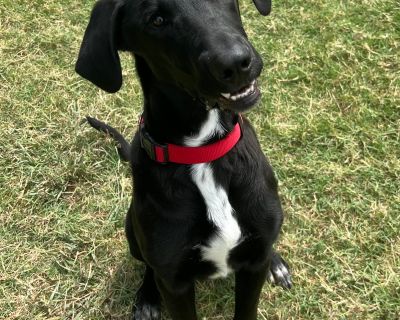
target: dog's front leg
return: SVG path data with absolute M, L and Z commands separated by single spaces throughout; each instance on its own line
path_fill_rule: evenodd
M 235 309 L 234 320 L 257 320 L 257 310 L 260 294 L 267 275 L 268 267 L 266 264 L 265 266 L 261 267 L 256 270 L 249 270 L 243 269 L 235 273 Z
M 158 278 L 157 277 L 156 282 L 170 317 L 174 320 L 196 320 L 197 318 L 195 304 L 195 294 L 194 283 L 187 284 L 184 288 L 179 287 L 173 288 L 171 286 L 167 286 L 162 279 Z
M 142 284 L 137 293 L 136 294 L 136 302 L 134 306 L 133 312 L 133 316 L 132 320 L 161 320 L 161 298 L 157 287 L 155 282 L 153 270 L 147 265 L 146 268 Z

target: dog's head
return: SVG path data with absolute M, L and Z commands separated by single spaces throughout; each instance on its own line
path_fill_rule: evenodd
M 262 68 L 262 61 L 259 55 L 249 41 L 241 23 L 238 0 L 101 0 L 96 3 L 83 39 L 75 71 L 107 92 L 115 92 L 120 89 L 122 82 L 121 66 L 117 50 L 129 51 L 145 60 L 154 76 L 159 82 L 180 87 L 192 96 L 235 111 L 241 111 L 255 104 L 260 95 L 256 82 Z M 270 14 L 271 0 L 252 0 L 259 12 L 264 15 Z

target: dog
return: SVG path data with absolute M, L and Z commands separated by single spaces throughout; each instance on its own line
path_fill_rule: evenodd
M 243 28 L 237 0 L 99 0 L 94 6 L 81 46 L 75 68 L 77 73 L 109 93 L 117 92 L 123 83 L 118 51 L 127 51 L 133 54 L 144 97 L 144 106 L 139 129 L 129 144 L 117 130 L 94 118 L 86 118 L 94 128 L 112 135 L 118 143 L 121 158 L 130 162 L 134 184 L 132 201 L 126 217 L 126 234 L 131 254 L 146 265 L 142 284 L 137 292 L 132 317 L 137 320 L 160 320 L 162 301 L 173 320 L 197 320 L 195 304 L 195 280 L 200 279 L 224 277 L 231 273 L 235 273 L 235 320 L 255 320 L 261 291 L 266 279 L 285 288 L 290 288 L 292 284 L 288 265 L 273 248 L 282 224 L 283 216 L 276 179 L 269 163 L 262 151 L 253 128 L 242 113 L 256 104 L 261 96 L 257 83 L 263 64 L 260 56 L 249 41 Z M 271 9 L 270 0 L 252 0 L 260 14 L 268 15 Z

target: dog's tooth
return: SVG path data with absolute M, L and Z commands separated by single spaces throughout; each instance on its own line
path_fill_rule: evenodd
M 255 91 L 255 86 L 256 82 L 254 79 L 249 85 L 248 87 L 243 89 L 242 92 L 241 92 L 234 94 L 225 93 L 221 93 L 221 95 L 227 99 L 234 101 L 244 98 L 250 95 Z
M 221 95 L 227 99 L 230 99 L 231 98 L 231 94 L 227 93 L 221 93 Z

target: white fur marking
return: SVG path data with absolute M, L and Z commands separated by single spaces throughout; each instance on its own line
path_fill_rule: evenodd
M 203 260 L 212 261 L 215 265 L 218 271 L 210 278 L 226 277 L 231 270 L 227 262 L 229 256 L 229 252 L 238 244 L 241 236 L 241 232 L 237 222 L 232 215 L 233 211 L 226 192 L 222 187 L 217 185 L 214 178 L 212 168 L 209 163 L 192 164 L 192 179 L 199 189 L 204 199 L 207 209 L 207 213 L 208 219 L 216 226 L 217 231 L 211 238 L 207 246 L 202 246 L 201 249 Z M 208 118 L 199 131 L 198 135 L 186 138 L 185 144 L 191 146 L 198 146 L 200 145 L 215 134 L 221 135 L 224 131 L 219 121 L 219 110 L 210 110 Z
M 205 122 L 200 129 L 198 134 L 188 137 L 184 138 L 184 144 L 187 146 L 194 147 L 202 145 L 205 141 L 212 137 L 214 134 L 221 135 L 225 130 L 221 125 L 219 121 L 219 112 L 216 108 L 209 111 L 208 119 Z

